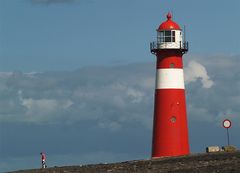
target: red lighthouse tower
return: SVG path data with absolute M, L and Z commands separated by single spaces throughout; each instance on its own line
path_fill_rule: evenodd
M 179 25 L 173 21 L 171 13 L 167 13 L 167 20 L 161 24 L 157 30 L 157 41 L 150 43 L 151 53 L 155 54 L 157 58 L 156 71 L 156 84 L 155 93 L 154 116 L 153 130 L 152 153 L 152 158 L 156 158 L 164 156 L 176 156 L 185 155 L 189 154 L 188 129 L 187 124 L 186 103 L 185 94 L 184 79 L 183 68 L 182 55 L 188 51 L 188 43 L 182 38 L 183 34 L 181 29 Z

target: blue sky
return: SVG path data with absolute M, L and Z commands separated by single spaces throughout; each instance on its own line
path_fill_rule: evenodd
M 40 166 L 39 153 L 43 150 L 47 152 L 48 166 L 75 165 L 93 163 L 121 161 L 135 159 L 145 159 L 150 158 L 153 109 L 153 101 L 155 74 L 155 57 L 149 52 L 149 42 L 155 40 L 156 30 L 160 23 L 165 20 L 166 12 L 172 11 L 174 20 L 182 26 L 186 24 L 187 38 L 190 44 L 190 52 L 184 56 L 186 88 L 190 143 L 192 152 L 203 152 L 208 145 L 226 145 L 226 131 L 220 126 L 224 117 L 233 120 L 233 126 L 230 130 L 232 144 L 240 147 L 239 133 L 240 127 L 239 109 L 240 99 L 240 71 L 239 67 L 240 49 L 240 41 L 237 30 L 240 26 L 238 9 L 240 2 L 236 0 L 224 1 L 208 0 L 196 1 L 184 0 L 180 1 L 134 0 L 8 0 L 0 0 L 0 172 L 29 168 L 36 168 Z
M 83 0 L 71 1 L 72 3 L 56 3 L 57 1 L 50 3 L 46 0 L 39 1 L 35 0 L 1 0 L 0 5 L 1 35 L 0 39 L 1 47 L 1 66 L 2 71 L 34 71 L 57 70 L 70 70 L 89 65 L 109 64 L 152 61 L 153 57 L 149 56 L 149 42 L 153 40 L 155 36 L 155 30 L 163 19 L 168 11 L 173 11 L 174 19 L 182 25 L 186 24 L 188 40 L 191 44 L 191 54 L 239 54 L 239 46 L 240 42 L 237 38 L 237 32 L 229 28 L 238 28 L 240 24 L 237 22 L 239 18 L 238 8 L 239 4 L 238 0 L 224 1 L 192 1 L 188 0 L 180 1 L 164 1 L 154 0 L 150 1 L 142 0 L 124 0 L 120 1 L 114 0 Z

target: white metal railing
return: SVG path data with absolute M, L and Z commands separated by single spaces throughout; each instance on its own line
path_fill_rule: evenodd
M 188 51 L 188 42 L 184 42 L 186 41 L 182 42 L 181 41 L 179 42 L 151 42 L 150 45 L 150 49 L 152 53 L 154 53 L 158 50 L 165 49 L 180 49 L 183 53 L 184 51 L 184 53 Z

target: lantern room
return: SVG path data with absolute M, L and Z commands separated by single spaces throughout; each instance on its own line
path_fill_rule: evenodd
M 161 24 L 157 30 L 157 41 L 151 43 L 151 51 L 152 53 L 156 53 L 157 50 L 164 49 L 180 49 L 183 53 L 187 52 L 188 48 L 188 44 L 183 38 L 184 35 L 180 27 L 177 23 L 172 20 L 172 16 L 171 13 L 168 13 L 167 16 L 167 20 Z

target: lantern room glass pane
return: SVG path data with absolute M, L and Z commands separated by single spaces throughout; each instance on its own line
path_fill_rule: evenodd
M 174 42 L 176 41 L 175 36 L 176 38 L 176 34 L 175 31 L 174 31 L 168 30 L 170 31 L 162 31 L 158 32 L 157 37 L 157 42 L 159 43 L 170 42 Z
M 176 36 L 172 37 L 172 42 L 175 42 L 175 37 Z
M 160 31 L 160 37 L 163 37 L 164 36 L 164 32 L 162 31 Z
M 171 36 L 171 31 L 165 31 L 165 37 L 170 36 Z
M 165 42 L 171 42 L 171 36 L 169 37 L 165 37 Z

